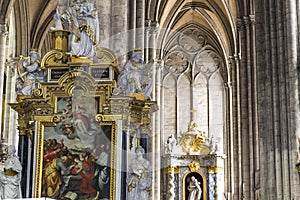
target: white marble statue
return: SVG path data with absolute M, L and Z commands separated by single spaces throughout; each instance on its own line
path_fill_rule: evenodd
M 54 17 L 55 27 L 54 27 L 49 28 L 52 30 L 63 30 L 67 28 L 63 26 L 67 23 L 64 22 L 66 22 L 68 18 L 67 13 L 69 4 L 69 0 L 56 0 L 57 4 L 56 13 L 55 12 L 53 19 Z
M 99 25 L 98 16 L 95 5 L 91 0 L 83 3 L 79 0 L 78 0 L 73 3 L 72 8 L 72 16 L 74 24 L 70 26 L 70 30 L 72 34 L 71 45 L 71 54 L 78 56 L 93 58 L 95 54 L 95 46 L 98 45 L 99 39 Z
M 173 134 L 171 134 L 168 138 L 166 142 L 165 143 L 165 153 L 168 154 L 172 153 L 172 152 L 174 149 L 177 143 L 177 141 Z
M 135 156 L 131 161 L 129 175 L 127 179 L 128 193 L 128 200 L 148 200 L 150 199 L 148 190 L 151 186 L 152 181 L 150 169 L 150 163 L 147 159 L 143 158 L 143 156 L 145 152 L 143 148 L 139 146 L 135 150 Z
M 84 0 L 86 1 L 78 0 L 71 0 L 73 1 L 65 0 L 57 0 L 57 5 L 56 14 L 54 15 L 55 27 L 52 27 L 51 30 L 66 30 L 70 32 L 70 51 L 67 53 L 80 57 L 84 57 L 93 58 L 95 54 L 95 48 L 98 44 L 100 39 L 99 21 L 96 7 L 93 0 Z
M 22 198 L 20 184 L 22 167 L 20 162 L 18 158 L 15 154 L 16 150 L 14 146 L 10 145 L 9 147 L 8 145 L 8 155 L 7 159 L 4 164 L 4 173 L 2 170 L 0 173 L 0 199 L 13 199 Z
M 126 62 L 123 70 L 120 74 L 118 81 L 118 94 L 121 94 L 126 95 L 132 92 L 133 93 L 139 93 L 144 94 L 147 98 L 151 99 L 152 87 L 152 70 L 153 62 L 151 62 L 147 64 L 144 63 L 143 58 L 143 52 L 140 50 L 135 50 L 132 54 L 131 59 Z
M 200 184 L 202 184 L 193 176 L 192 176 L 189 183 L 188 188 L 187 188 L 189 192 L 188 199 L 189 200 L 199 200 L 201 199 L 202 191 Z
M 35 50 L 31 50 L 29 53 L 29 57 L 25 57 L 21 56 L 20 57 L 19 65 L 18 66 L 19 80 L 17 84 L 17 94 L 22 95 L 32 95 L 33 90 L 37 88 L 38 81 L 39 82 L 44 82 L 46 78 L 45 73 L 45 71 L 41 69 L 40 64 L 40 54 Z

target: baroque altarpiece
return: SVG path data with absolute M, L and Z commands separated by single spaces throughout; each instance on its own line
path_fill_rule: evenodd
M 158 108 L 157 103 L 151 100 L 151 93 L 153 85 L 152 72 L 153 63 L 146 64 L 140 61 L 144 52 L 140 50 L 134 50 L 131 55 L 131 59 L 123 66 L 123 70 L 119 72 L 118 60 L 113 52 L 106 48 L 95 49 L 98 34 L 97 23 L 96 17 L 75 15 L 80 20 L 85 18 L 79 26 L 70 23 L 68 27 L 61 23 L 61 18 L 71 16 L 58 16 L 59 12 L 65 12 L 58 9 L 55 16 L 56 26 L 51 31 L 53 42 L 53 49 L 40 58 L 37 50 L 31 49 L 28 57 L 20 56 L 18 67 L 17 102 L 9 104 L 18 114 L 19 146 L 19 155 L 23 168 L 22 173 L 21 188 L 23 197 L 46 197 L 56 199 L 109 199 L 113 200 L 124 199 L 152 199 L 155 182 L 154 176 L 160 177 L 162 198 L 173 200 L 177 199 L 190 200 L 223 199 L 224 187 L 224 162 L 225 156 L 218 151 L 218 146 L 211 145 L 206 132 L 200 130 L 197 124 L 192 120 L 188 126 L 188 130 L 180 134 L 180 138 L 176 138 L 171 134 L 164 146 L 165 152 L 159 154 L 152 152 L 153 114 Z M 153 160 L 158 155 L 163 167 L 163 169 L 152 169 Z M 93 9 L 90 14 L 95 14 Z
M 117 59 L 111 50 L 103 48 L 95 51 L 96 59 L 68 55 L 67 51 L 69 32 L 62 30 L 52 31 L 54 48 L 41 59 L 40 65 L 46 76 L 46 80 L 39 82 L 36 88 L 32 89 L 30 95 L 18 95 L 17 103 L 11 103 L 10 106 L 18 112 L 18 127 L 20 135 L 19 144 L 19 153 L 23 166 L 22 185 L 23 196 L 75 199 L 117 199 L 126 198 L 128 191 L 128 177 L 129 160 L 135 156 L 134 150 L 139 148 L 143 154 L 148 151 L 148 137 L 151 131 L 151 115 L 155 108 L 156 103 L 146 98 L 144 94 L 131 93 L 126 96 L 114 95 L 113 90 L 117 90 L 117 76 L 119 75 Z M 27 58 L 21 57 L 19 65 Z M 145 188 L 150 190 L 151 185 L 149 177 L 149 185 Z M 29 189 L 30 194 L 24 193 Z

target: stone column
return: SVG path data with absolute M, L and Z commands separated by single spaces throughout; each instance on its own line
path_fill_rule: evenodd
M 150 34 L 151 28 L 149 24 L 150 23 L 150 19 L 149 21 L 146 21 L 145 26 L 145 44 L 144 51 L 145 49 L 144 56 L 144 62 L 147 63 L 148 63 L 150 58 L 149 56 L 149 52 L 151 47 L 149 46 L 151 45 L 150 42 Z
M 12 144 L 16 146 L 18 141 L 17 134 L 17 126 L 16 128 L 17 120 L 17 113 L 13 110 L 12 110 L 10 106 L 6 105 L 4 114 L 3 135 L 4 139 L 7 140 L 8 144 Z M 7 77 L 6 90 L 6 95 L 5 100 L 6 104 L 11 103 L 16 101 L 16 94 L 15 89 L 16 83 L 17 69 L 17 65 L 19 60 L 20 59 L 16 57 L 14 58 L 10 58 L 6 63 L 6 73 Z
M 289 138 L 287 139 L 288 151 L 289 155 L 297 155 L 297 149 L 300 148 L 300 145 L 297 140 L 300 136 L 300 104 L 299 91 L 300 85 L 299 62 L 299 34 L 300 30 L 299 23 L 300 18 L 299 13 L 299 7 L 296 6 L 298 1 L 294 0 L 288 0 L 284 3 L 285 5 L 286 21 L 286 33 L 287 49 L 285 53 L 287 54 L 285 58 L 286 59 L 288 79 L 287 83 L 288 87 L 288 104 Z M 291 190 L 289 190 L 294 192 L 289 198 L 300 199 L 299 175 L 297 170 L 291 168 L 298 162 L 296 156 L 289 156 L 289 160 L 287 159 L 290 164 L 289 168 L 291 169 L 290 171 L 286 167 L 286 171 L 290 173 L 291 185 Z M 263 192 L 262 194 L 262 200 L 263 198 Z
M 30 166 L 29 159 L 31 156 L 28 155 L 29 149 L 29 139 L 27 135 L 23 134 L 21 135 L 19 135 L 18 156 L 19 157 L 22 167 L 22 172 L 21 183 L 21 187 L 22 197 L 29 197 L 26 194 L 27 187 L 29 187 L 29 185 L 28 181 L 32 179 L 30 171 L 31 170 L 29 166 Z
M 145 1 L 143 0 L 136 0 L 136 44 L 135 42 L 136 48 L 139 48 L 144 49 L 145 45 L 144 43 L 145 41 L 145 32 L 144 28 L 145 22 Z
M 124 172 L 122 168 L 122 165 L 124 165 L 122 158 L 124 155 L 123 150 L 123 139 L 125 140 L 128 138 L 123 138 L 123 134 L 122 127 L 122 120 L 118 119 L 116 123 L 117 124 L 117 128 L 116 135 L 118 143 L 117 142 L 117 147 L 118 151 L 116 151 L 116 157 L 117 155 L 116 162 L 116 183 L 125 183 L 125 180 L 121 180 L 125 178 L 127 178 L 123 176 L 124 174 Z M 116 194 L 115 198 L 117 199 L 121 199 L 126 197 L 126 195 L 124 191 L 121 191 L 125 188 L 121 187 L 122 185 L 122 184 L 116 184 Z
M 159 29 L 159 24 L 155 21 L 151 21 L 150 26 L 149 44 L 149 57 L 150 61 L 152 58 L 155 62 L 156 59 L 157 45 L 157 36 Z
M 6 53 L 6 40 L 8 35 L 7 26 L 6 24 L 0 24 L 0 132 L 1 130 L 0 134 L 2 134 L 2 115 L 3 101 L 2 96 L 3 98 L 3 94 L 4 76 L 5 63 Z M 1 135 L 0 139 L 4 139 L 2 135 Z
M 160 199 L 161 189 L 160 185 L 161 181 L 161 175 L 160 171 L 161 167 L 160 162 L 161 164 L 161 114 L 162 110 L 158 110 L 153 116 L 153 126 L 154 126 L 152 130 L 154 130 L 152 141 L 153 143 L 152 148 L 153 146 L 153 158 L 152 160 L 154 172 L 154 182 L 157 184 L 152 184 L 152 195 L 153 199 Z M 156 61 L 153 70 L 155 75 L 153 81 L 153 89 L 152 94 L 154 102 L 155 101 L 157 101 L 157 106 L 160 107 L 161 103 L 160 101 L 161 97 L 161 73 L 163 68 L 163 64 L 162 61 Z
M 111 30 L 111 36 L 109 40 L 110 49 L 115 52 L 116 55 L 119 59 L 119 57 L 127 54 L 128 52 L 128 38 L 130 34 L 130 32 L 128 32 L 128 7 L 129 1 L 123 0 L 114 0 L 112 1 L 111 2 L 111 25 L 112 23 Z
M 180 168 L 176 166 L 170 166 L 166 167 L 168 185 L 167 188 L 167 200 L 175 200 L 176 195 L 179 195 L 175 193 L 176 185 L 175 178 L 175 174 L 179 174 Z
M 112 17 L 111 11 L 112 9 L 111 0 L 102 0 L 100 1 L 95 1 L 97 9 L 98 9 L 99 26 L 100 32 L 100 47 L 109 47 L 109 41 L 111 38 L 111 29 L 112 21 L 111 23 Z

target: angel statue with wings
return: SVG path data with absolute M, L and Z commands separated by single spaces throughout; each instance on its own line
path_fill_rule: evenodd
M 123 70 L 120 74 L 118 81 L 118 86 L 115 92 L 113 93 L 116 95 L 121 94 L 126 95 L 130 93 L 139 93 L 144 94 L 147 98 L 151 99 L 152 85 L 152 70 L 153 62 L 152 62 L 145 64 L 143 60 L 143 54 L 142 50 L 137 49 L 139 50 L 134 50 L 132 54 L 131 59 L 126 62 Z
M 45 82 L 45 74 L 44 70 L 41 69 L 40 64 L 40 54 L 35 49 L 31 49 L 29 53 L 29 57 L 25 57 L 21 55 L 18 64 L 18 74 L 19 76 L 17 86 L 17 94 L 20 95 L 32 95 L 34 89 L 38 88 L 37 87 L 38 82 Z

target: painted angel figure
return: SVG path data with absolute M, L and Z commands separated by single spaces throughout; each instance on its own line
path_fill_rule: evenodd
M 20 59 L 18 65 L 19 82 L 17 85 L 17 93 L 20 95 L 32 95 L 34 89 L 38 88 L 37 87 L 38 82 L 45 82 L 45 71 L 41 69 L 40 64 L 40 54 L 36 51 L 38 50 L 31 50 L 29 53 L 29 57 L 26 57 L 20 56 Z

